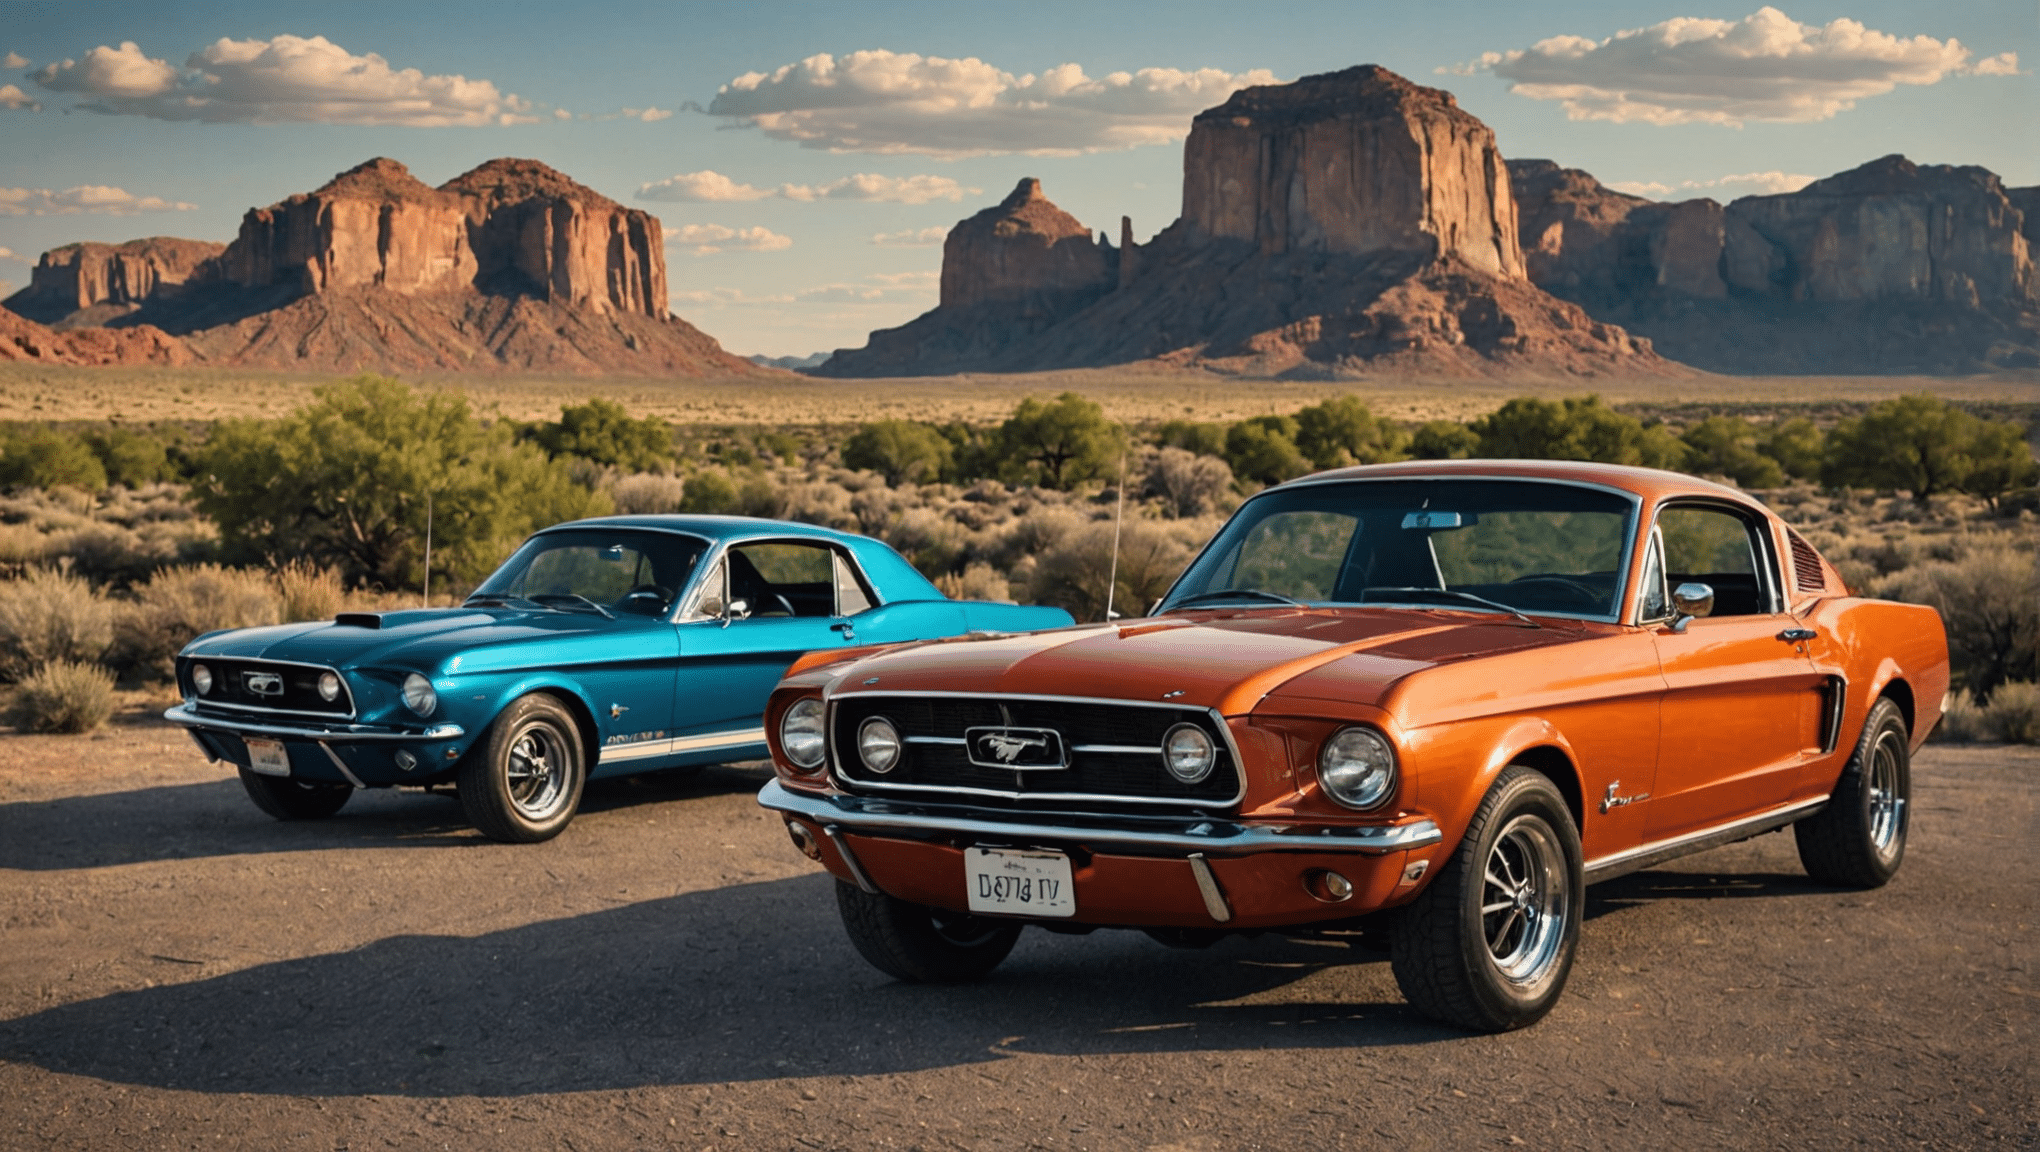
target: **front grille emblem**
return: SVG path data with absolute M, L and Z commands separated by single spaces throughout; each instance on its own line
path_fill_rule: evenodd
M 1051 729 L 1002 727 L 975 727 L 965 730 L 965 742 L 969 759 L 975 766 L 1018 770 L 1039 769 L 1060 769 L 1068 767 L 1064 744 L 1060 733 Z
M 251 694 L 262 696 L 281 696 L 284 691 L 284 682 L 280 674 L 268 672 L 248 672 L 243 675 L 244 688 Z

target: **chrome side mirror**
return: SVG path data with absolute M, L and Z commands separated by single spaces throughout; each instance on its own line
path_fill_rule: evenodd
M 747 619 L 750 615 L 750 607 L 747 600 L 739 598 L 729 601 L 721 615 L 722 626 L 727 627 L 731 621 Z
M 1678 585 L 1672 592 L 1672 601 L 1675 613 L 1671 628 L 1672 632 L 1684 632 L 1692 619 L 1709 616 L 1714 606 L 1715 594 L 1711 586 L 1704 583 L 1689 582 Z

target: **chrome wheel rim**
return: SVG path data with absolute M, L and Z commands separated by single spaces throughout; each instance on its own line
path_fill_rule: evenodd
M 1888 860 L 1895 854 L 1903 839 L 1908 799 L 1902 794 L 1901 771 L 1902 746 L 1898 733 L 1887 731 L 1880 735 L 1870 751 L 1868 789 L 1868 823 L 1872 847 L 1881 859 Z
M 1527 814 L 1516 817 L 1505 826 L 1489 852 L 1482 883 L 1481 912 L 1482 933 L 1489 960 L 1504 979 L 1515 985 L 1534 985 L 1549 976 L 1556 967 L 1564 941 L 1566 922 L 1571 910 L 1566 857 L 1553 830 L 1544 820 Z
M 543 821 L 557 814 L 567 800 L 570 753 L 561 734 L 550 725 L 540 721 L 522 728 L 511 741 L 505 769 L 508 795 L 512 805 L 519 815 L 532 821 Z

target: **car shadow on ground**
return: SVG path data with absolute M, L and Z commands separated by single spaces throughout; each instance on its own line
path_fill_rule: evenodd
M 686 894 L 472 937 L 404 935 L 343 952 L 263 965 L 188 982 L 116 993 L 0 1023 L 0 1058 L 65 1073 L 176 1090 L 284 1094 L 512 1095 L 823 1075 L 870 1075 L 987 1062 L 1015 1053 L 1081 1054 L 1370 1046 L 1434 1042 L 1460 1035 L 1421 1019 L 1393 996 L 1329 996 L 1308 978 L 1328 968 L 1379 963 L 1381 954 L 1269 936 L 1229 940 L 1202 951 L 1167 950 L 1135 932 L 1101 932 L 1078 938 L 1030 930 L 1011 959 L 985 982 L 964 986 L 901 985 L 872 970 L 851 950 L 838 923 L 830 878 L 813 875 Z M 1381 990 L 1387 973 L 1377 970 L 1361 982 Z
M 279 822 L 258 811 L 228 767 L 223 780 L 0 804 L 0 870 L 45 871 L 107 867 L 155 861 L 341 848 L 470 847 L 491 843 L 470 828 L 451 790 L 371 789 L 358 791 L 339 814 L 326 820 Z M 751 767 L 720 767 L 593 781 L 585 787 L 583 815 L 717 795 L 756 792 L 768 775 Z
M 1705 855 L 1677 862 L 1686 870 L 1657 869 L 1634 873 L 1592 886 L 1587 891 L 1584 913 L 1588 920 L 1631 908 L 1656 904 L 1672 899 L 1695 900 L 1792 897 L 1831 894 L 1839 890 L 1820 884 L 1803 874 L 1694 869 L 1690 865 L 1706 861 Z

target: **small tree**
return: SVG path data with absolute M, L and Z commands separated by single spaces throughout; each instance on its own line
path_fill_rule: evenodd
M 1598 396 L 1589 395 L 1556 402 L 1524 397 L 1509 400 L 1502 408 L 1470 425 L 1481 441 L 1479 454 L 1486 457 L 1573 460 L 1663 468 L 1680 468 L 1688 455 L 1684 445 L 1661 425 L 1649 425 L 1604 406 Z
M 1164 447 L 1171 447 L 1209 456 L 1224 456 L 1228 428 L 1224 424 L 1203 423 L 1186 420 L 1172 420 L 1162 424 L 1157 430 L 1157 442 Z
M 926 425 L 904 420 L 889 419 L 863 425 L 843 446 L 842 457 L 845 467 L 874 471 L 884 476 L 888 484 L 896 487 L 903 482 L 933 482 L 950 469 L 953 457 L 952 445 L 939 431 Z
M 559 422 L 540 422 L 522 429 L 521 436 L 539 445 L 551 457 L 570 455 L 633 472 L 648 471 L 672 463 L 674 455 L 671 426 L 656 417 L 634 420 L 620 403 L 596 397 L 581 406 L 563 406 Z
M 1299 425 L 1292 417 L 1269 415 L 1254 418 L 1235 424 L 1227 432 L 1226 459 L 1236 476 L 1268 485 L 1280 483 L 1314 471 L 1312 463 L 1293 441 Z
M 1409 453 L 1416 459 L 1464 459 L 1474 457 L 1480 449 L 1480 437 L 1463 423 L 1443 419 L 1429 421 L 1420 426 L 1410 438 Z
M 107 470 L 88 445 L 77 437 L 44 427 L 12 431 L 0 438 L 0 487 L 22 486 L 43 488 L 70 486 L 97 493 L 108 486 Z
M 1963 491 L 1986 500 L 1994 513 L 2000 510 L 2002 498 L 2008 493 L 2033 486 L 2040 477 L 2040 464 L 2036 464 L 2024 427 L 2010 422 L 1980 421 L 1972 438 L 1969 452 L 1971 467 L 1960 485 Z
M 1935 396 L 1914 394 L 1879 403 L 1860 418 L 1844 421 L 1830 434 L 1823 478 L 1828 485 L 1904 490 L 1919 500 L 1960 488 L 1974 465 L 1972 454 L 1980 423 L 1975 417 Z
M 1807 418 L 1797 417 L 1774 424 L 1758 441 L 1757 450 L 1777 463 L 1789 477 L 1804 480 L 1818 480 L 1821 474 L 1825 452 L 1826 439 L 1820 428 Z
M 1087 479 L 1113 476 L 1124 444 L 1124 431 L 1105 417 L 1101 406 L 1072 392 L 1061 393 L 1052 403 L 1026 398 L 999 428 L 998 440 L 1009 471 L 1032 474 L 1043 487 L 1063 490 Z
M 1727 476 L 1742 488 L 1772 488 L 1784 483 L 1785 472 L 1777 462 L 1759 451 L 1759 432 L 1749 421 L 1727 416 L 1712 416 L 1688 429 L 1680 438 L 1689 452 L 1688 467 L 1696 473 Z
M 1406 458 L 1410 436 L 1393 423 L 1379 419 L 1355 395 L 1346 395 L 1300 410 L 1296 415 L 1295 444 L 1302 454 L 1320 468 L 1389 462 Z
M 110 483 L 133 488 L 176 478 L 177 470 L 170 458 L 166 442 L 156 436 L 119 427 L 85 433 L 85 443 L 102 464 Z

